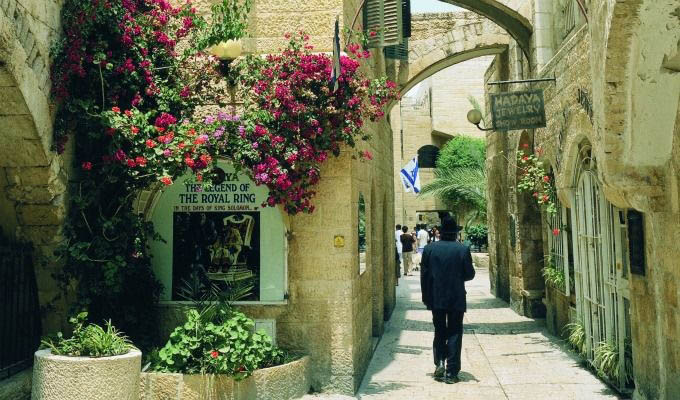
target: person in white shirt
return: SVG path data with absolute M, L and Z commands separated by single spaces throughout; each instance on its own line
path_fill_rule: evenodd
M 420 229 L 417 232 L 417 251 L 419 259 L 422 255 L 425 247 L 428 243 L 429 239 L 429 235 L 427 231 L 425 229 L 425 225 L 420 225 Z
M 400 237 L 402 233 L 402 226 L 399 224 L 396 225 L 395 238 L 400 263 L 403 263 L 402 256 L 402 251 L 403 247 L 401 242 Z

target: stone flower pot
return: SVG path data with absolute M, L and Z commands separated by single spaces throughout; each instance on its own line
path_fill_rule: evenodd
M 139 400 L 139 394 L 141 366 L 141 351 L 134 349 L 130 350 L 127 354 L 109 357 L 77 357 L 54 355 L 49 349 L 36 351 L 33 369 L 32 394 L 32 400 Z
M 231 376 L 223 375 L 206 375 L 171 373 L 142 373 L 140 400 L 154 400 L 158 399 L 171 400 L 287 400 L 300 398 L 309 392 L 311 385 L 309 365 L 311 360 L 306 356 L 286 364 L 254 371 L 253 375 L 241 381 L 234 380 Z

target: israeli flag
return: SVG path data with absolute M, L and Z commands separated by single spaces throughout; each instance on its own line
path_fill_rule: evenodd
M 405 192 L 411 192 L 412 188 L 415 194 L 419 193 L 421 188 L 420 182 L 418 162 L 417 157 L 414 157 L 405 167 L 400 170 L 400 175 Z
M 341 67 L 340 60 L 341 52 L 340 48 L 339 27 L 339 19 L 336 15 L 334 38 L 333 39 L 333 57 L 331 74 L 330 81 L 330 87 L 332 92 L 336 92 L 339 87 L 339 82 L 338 80 L 341 74 Z

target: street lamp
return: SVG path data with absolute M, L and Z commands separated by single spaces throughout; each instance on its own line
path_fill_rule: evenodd
M 475 125 L 479 130 L 486 131 L 493 130 L 493 128 L 481 128 L 479 125 L 482 120 L 482 115 L 480 111 L 476 109 L 471 109 L 467 114 L 467 120 L 471 123 Z
M 233 60 L 234 60 L 240 56 L 242 52 L 242 43 L 240 39 L 236 40 L 231 39 L 229 40 L 220 42 L 209 48 L 210 53 L 220 60 L 220 72 L 227 78 L 230 85 L 233 85 L 235 80 L 230 75 L 230 66 Z

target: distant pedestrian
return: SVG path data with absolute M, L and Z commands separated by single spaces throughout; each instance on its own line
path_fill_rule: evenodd
M 395 240 L 399 257 L 399 261 L 401 262 L 402 256 L 402 245 L 400 239 L 400 237 L 402 233 L 401 228 L 402 230 L 402 226 L 399 224 L 396 225 L 395 236 Z
M 456 241 L 457 235 L 461 228 L 452 217 L 445 217 L 442 221 L 441 240 L 426 246 L 423 253 L 421 264 L 421 281 L 422 299 L 428 310 L 432 311 L 435 332 L 433 346 L 435 369 L 434 378 L 451 384 L 459 381 L 458 377 L 461 367 L 461 357 L 463 326 L 463 316 L 466 309 L 466 294 L 464 282 L 473 279 L 475 275 L 469 248 Z
M 416 237 L 417 237 L 417 262 L 416 267 L 420 264 L 422 257 L 423 251 L 429 240 L 429 233 L 425 230 L 426 226 L 424 224 L 419 226 Z
M 408 227 L 403 225 L 402 230 L 402 235 L 400 236 L 400 240 L 402 244 L 402 256 L 404 268 L 404 273 L 407 277 L 410 271 L 414 246 L 415 241 L 412 235 L 408 234 Z

